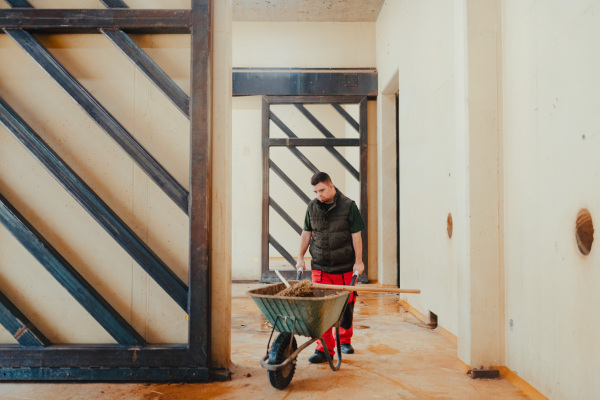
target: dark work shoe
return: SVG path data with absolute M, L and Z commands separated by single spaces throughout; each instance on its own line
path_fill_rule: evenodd
M 341 344 L 341 349 L 342 353 L 347 354 L 353 354 L 354 352 L 354 350 L 351 344 L 349 343 L 345 344 Z
M 317 350 L 313 355 L 309 357 L 308 361 L 311 363 L 316 364 L 327 362 L 327 357 L 326 359 L 325 353 Z

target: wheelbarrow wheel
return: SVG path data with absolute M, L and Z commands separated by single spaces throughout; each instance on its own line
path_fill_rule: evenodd
M 268 361 L 269 364 L 282 364 L 297 348 L 297 344 L 295 338 L 289 333 L 279 333 L 270 350 Z M 285 389 L 291 381 L 295 372 L 296 360 L 294 359 L 287 365 L 275 371 L 267 371 L 270 383 L 275 388 L 281 390 Z M 292 341 L 292 345 L 290 347 L 290 340 Z

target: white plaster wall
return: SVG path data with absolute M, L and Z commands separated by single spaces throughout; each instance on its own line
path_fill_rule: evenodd
M 277 67 L 334 68 L 373 67 L 375 63 L 375 51 L 374 47 L 375 23 L 233 22 L 233 67 Z M 262 149 L 261 145 L 262 113 L 262 100 L 260 96 L 234 97 L 232 122 L 233 138 L 232 152 L 233 186 L 233 200 L 232 279 L 237 280 L 254 280 L 260 278 L 262 191 Z M 304 148 L 300 149 L 317 167 L 330 173 L 336 186 L 359 202 L 357 189 L 343 167 L 323 149 Z M 311 172 L 286 148 L 271 149 L 271 157 L 310 198 L 314 197 L 310 183 Z M 302 228 L 306 206 L 275 174 L 270 172 L 272 196 Z M 273 106 L 274 112 L 300 137 L 324 137 L 292 106 Z M 271 231 L 277 232 L 277 239 L 295 258 L 298 252 L 299 236 L 272 210 L 270 216 Z M 323 122 L 330 131 L 351 134 L 341 116 L 331 107 L 308 105 L 308 109 Z M 271 137 L 287 137 L 271 122 Z M 273 267 L 291 268 L 285 260 L 273 260 Z M 376 244 L 376 218 L 370 231 L 374 233 L 369 246 Z M 375 258 L 368 257 L 372 267 L 376 272 L 376 250 L 370 250 Z M 349 106 L 348 111 L 358 120 L 358 108 Z M 370 179 L 376 184 L 376 170 L 371 168 Z M 280 256 L 272 246 L 269 253 L 272 258 Z M 371 113 L 373 134 L 375 116 Z M 351 155 L 355 160 L 358 168 L 358 157 Z M 340 153 L 344 154 L 347 150 L 339 148 Z M 377 153 L 370 153 L 369 157 L 375 157 Z M 372 148 L 377 148 L 373 139 Z
M 600 327 L 600 258 L 597 236 L 589 256 L 582 256 L 578 250 L 575 238 L 575 221 L 578 210 L 585 207 L 590 211 L 597 233 L 600 222 L 600 190 L 598 185 L 600 144 L 600 74 L 600 4 L 596 1 L 553 2 L 506 0 L 503 5 L 504 133 L 505 177 L 506 361 L 506 365 L 551 399 L 600 399 L 600 381 L 595 367 L 600 359 L 600 347 L 597 338 Z
M 287 68 L 292 67 L 315 68 L 343 68 L 362 67 L 369 68 L 375 66 L 375 49 L 373 45 L 375 33 L 375 23 L 369 22 L 356 23 L 349 22 L 249 22 L 233 21 L 233 67 L 268 67 Z
M 7 35 L 0 35 L 0 95 L 153 250 L 186 283 L 188 278 L 188 218 L 128 157 Z M 187 324 L 184 313 L 163 291 L 16 141 L 4 128 L 0 126 L 0 191 L 148 342 L 187 342 Z M 38 37 L 48 49 L 125 127 L 185 188 L 189 185 L 189 122 L 103 35 L 54 35 Z M 0 280 L 3 292 L 55 343 L 110 343 L 114 341 L 10 234 L 4 227 L 0 227 Z M 189 92 L 189 35 L 157 35 L 132 37 L 185 91 Z M 14 343 L 14 339 L 2 329 L 0 343 Z
M 398 81 L 399 102 L 400 234 L 400 287 L 421 289 L 421 294 L 406 296 L 411 304 L 427 316 L 430 311 L 438 315 L 439 324 L 453 333 L 457 333 L 457 282 L 458 266 L 465 261 L 464 249 L 466 238 L 465 192 L 465 158 L 457 158 L 457 148 L 464 144 L 464 131 L 459 131 L 458 119 L 463 117 L 456 106 L 457 84 L 464 81 L 457 81 L 454 0 L 430 2 L 398 1 L 386 1 L 377 21 L 377 66 L 379 74 L 380 92 L 394 93 L 389 84 Z M 380 168 L 384 185 L 394 185 L 393 163 L 386 163 Z M 451 239 L 447 236 L 446 223 L 448 213 L 452 213 L 454 220 L 454 233 Z M 380 134 L 380 138 L 395 134 L 395 126 L 388 124 Z M 393 268 L 394 264 L 386 264 L 384 268 Z M 387 107 L 392 113 L 394 107 Z

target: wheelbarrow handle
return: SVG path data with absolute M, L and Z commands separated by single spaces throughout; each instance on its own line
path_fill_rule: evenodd
M 352 277 L 352 279 L 350 285 L 350 286 L 354 286 L 355 285 L 357 280 L 359 276 L 358 272 L 356 271 L 355 271 Z
M 302 269 L 298 269 L 297 272 L 296 280 L 298 281 L 301 280 L 303 270 Z

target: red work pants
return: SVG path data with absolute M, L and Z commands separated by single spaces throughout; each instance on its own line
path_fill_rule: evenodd
M 351 293 L 341 322 L 339 331 L 340 335 L 340 344 L 346 344 L 351 343 L 351 339 L 353 334 L 352 322 L 354 305 L 356 296 L 355 293 Z M 350 285 L 352 279 L 353 271 L 341 274 L 331 274 L 316 270 L 312 270 L 312 281 L 315 283 L 342 285 Z M 335 353 L 335 328 L 332 327 L 322 335 L 331 356 Z M 316 350 L 319 351 L 324 352 L 324 348 L 320 340 L 318 340 Z

